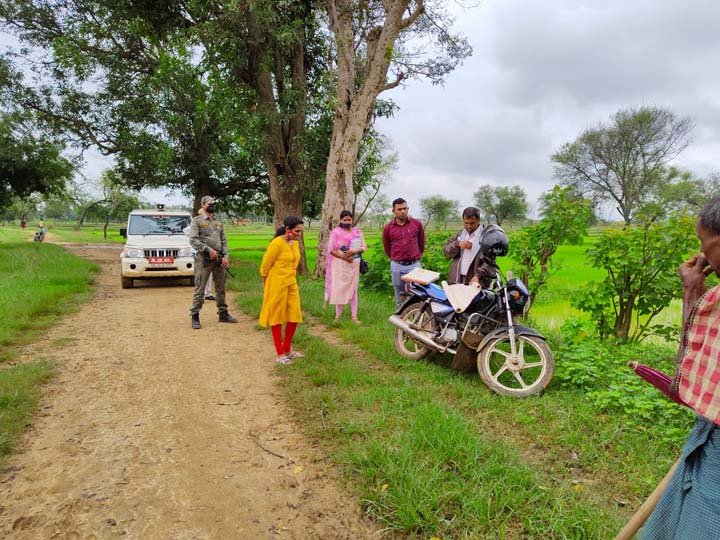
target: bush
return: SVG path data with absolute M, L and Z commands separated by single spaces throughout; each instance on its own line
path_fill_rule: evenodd
M 628 362 L 633 360 L 672 375 L 675 369 L 675 351 L 669 347 L 634 343 L 621 343 L 611 340 L 600 340 L 595 337 L 594 329 L 591 324 L 570 319 L 561 328 L 562 345 L 556 348 L 556 370 L 553 383 L 563 387 L 581 389 L 600 412 L 621 414 L 626 417 L 629 426 L 643 430 L 653 423 L 666 426 L 662 438 L 671 443 L 680 444 L 687 432 L 689 421 L 693 415 L 690 409 L 677 405 L 627 367 Z
M 383 249 L 382 240 L 379 240 L 363 257 L 369 262 L 369 271 L 360 277 L 360 282 L 363 288 L 380 293 L 393 294 L 393 290 L 390 269 L 390 262 Z
M 624 341 L 641 341 L 650 335 L 668 336 L 667 328 L 652 324 L 652 320 L 680 294 L 676 269 L 687 255 L 697 249 L 697 240 L 694 234 L 694 221 L 686 217 L 678 217 L 662 222 L 654 221 L 638 226 L 606 230 L 598 238 L 595 244 L 586 254 L 591 266 L 605 270 L 606 276 L 602 282 L 591 282 L 582 293 L 570 302 L 576 308 L 589 313 L 597 325 L 598 331 L 602 336 L 613 336 Z

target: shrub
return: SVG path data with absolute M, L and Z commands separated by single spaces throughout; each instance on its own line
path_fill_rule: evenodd
M 593 247 L 587 251 L 587 258 L 592 266 L 607 271 L 604 281 L 590 283 L 582 294 L 572 300 L 573 306 L 590 314 L 596 323 L 601 336 L 613 336 L 624 341 L 641 341 L 649 335 L 667 335 L 666 329 L 652 324 L 652 320 L 680 294 L 677 272 L 678 266 L 698 244 L 694 234 L 694 221 L 686 217 L 680 217 L 661 222 L 649 222 L 639 226 L 626 227 L 620 230 L 610 229 L 603 232 Z
M 662 438 L 679 445 L 685 436 L 692 413 L 690 409 L 677 405 L 633 372 L 627 365 L 629 361 L 636 361 L 672 375 L 675 368 L 675 350 L 666 346 L 632 343 L 621 343 L 611 340 L 600 340 L 595 337 L 594 328 L 588 323 L 570 319 L 561 328 L 562 345 L 556 348 L 556 370 L 553 383 L 563 387 L 581 389 L 600 412 L 621 414 L 625 416 L 629 426 L 641 429 L 655 423 L 666 426 Z

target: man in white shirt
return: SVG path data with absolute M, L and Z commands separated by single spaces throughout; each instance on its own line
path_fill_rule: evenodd
M 477 268 L 486 261 L 480 252 L 480 238 L 483 228 L 480 223 L 479 209 L 472 207 L 464 208 L 462 215 L 464 228 L 445 242 L 443 250 L 446 257 L 452 259 L 447 282 L 451 284 L 468 284 L 471 278 L 476 274 Z

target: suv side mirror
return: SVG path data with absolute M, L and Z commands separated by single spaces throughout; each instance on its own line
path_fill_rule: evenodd
M 127 237 L 127 228 L 121 228 L 119 231 L 120 235 L 125 238 Z

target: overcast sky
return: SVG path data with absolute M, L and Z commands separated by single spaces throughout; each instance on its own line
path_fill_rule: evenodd
M 451 8 L 457 18 L 456 27 L 466 35 L 474 50 L 473 56 L 448 77 L 444 86 L 434 86 L 424 81 L 410 81 L 407 86 L 381 94 L 394 100 L 401 108 L 392 118 L 379 120 L 378 128 L 389 136 L 399 156 L 399 167 L 384 192 L 390 200 L 399 196 L 406 198 L 416 216 L 420 214 L 419 199 L 437 194 L 458 200 L 461 208 L 473 204 L 473 192 L 482 184 L 523 186 L 533 207 L 539 195 L 556 184 L 549 156 L 563 144 L 576 138 L 585 129 L 607 121 L 610 115 L 621 109 L 649 105 L 667 107 L 679 116 L 690 116 L 695 124 L 692 144 L 674 163 L 701 176 L 720 170 L 714 158 L 720 155 L 720 0 L 463 0 L 476 6 L 467 9 L 450 0 Z M 111 163 L 88 152 L 86 174 L 96 176 Z M 163 196 L 152 192 L 147 198 L 157 203 Z
M 419 198 L 436 194 L 459 200 L 460 208 L 473 204 L 473 192 L 482 184 L 523 186 L 531 204 L 536 205 L 538 196 L 556 184 L 549 156 L 564 143 L 573 140 L 585 129 L 606 121 L 615 112 L 624 108 L 655 105 L 665 107 L 682 116 L 690 116 L 695 124 L 692 144 L 674 163 L 702 176 L 720 169 L 715 157 L 720 157 L 720 0 L 484 0 L 468 10 L 453 4 L 457 27 L 468 37 L 475 53 L 449 77 L 443 87 L 413 80 L 404 88 L 385 93 L 401 107 L 392 119 L 379 121 L 379 129 L 389 135 L 399 155 L 399 167 L 385 191 L 390 200 L 400 195 L 409 201 L 413 213 L 419 214 Z

